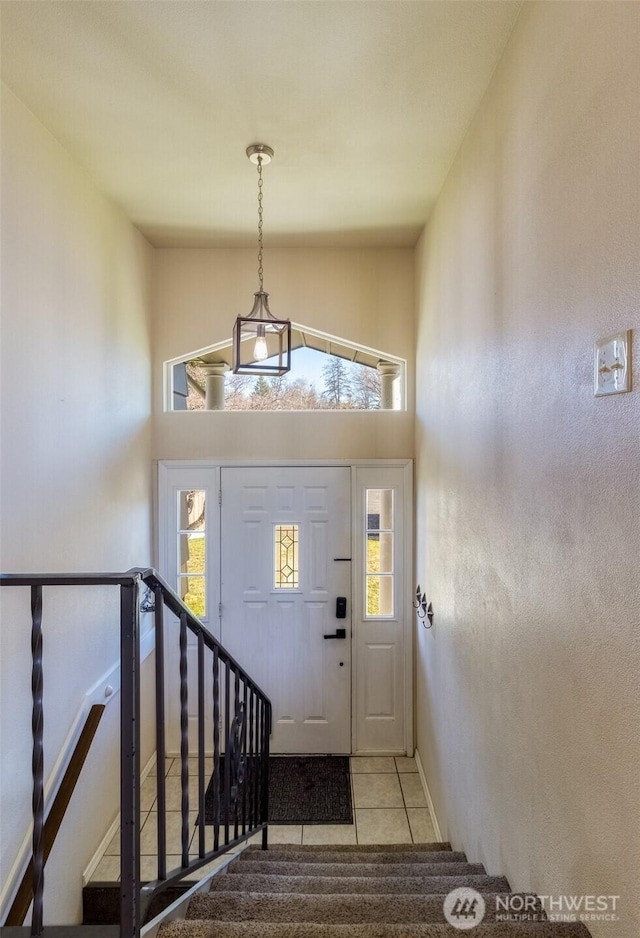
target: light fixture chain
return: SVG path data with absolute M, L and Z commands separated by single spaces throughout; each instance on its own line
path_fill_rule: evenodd
M 262 158 L 259 154 L 257 161 L 258 171 L 258 270 L 259 286 L 260 292 L 263 292 L 263 208 L 262 201 L 263 199 Z
M 264 290 L 263 272 L 263 165 L 268 165 L 274 155 L 274 150 L 265 144 L 255 142 L 246 148 L 246 155 L 258 168 L 258 238 L 257 251 L 259 287 L 254 296 L 253 306 L 247 316 L 238 316 L 233 329 L 233 372 L 237 375 L 263 375 L 269 377 L 281 377 L 291 371 L 291 321 L 278 319 L 269 310 L 268 295 Z

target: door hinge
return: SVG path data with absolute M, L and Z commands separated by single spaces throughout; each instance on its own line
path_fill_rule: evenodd
M 221 601 L 218 605 L 218 614 L 220 618 L 222 615 L 222 604 Z
M 222 504 L 222 492 L 223 491 L 219 490 L 218 495 L 218 503 L 220 507 Z

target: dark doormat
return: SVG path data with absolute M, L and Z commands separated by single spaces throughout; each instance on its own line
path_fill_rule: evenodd
M 301 824 L 353 824 L 349 762 L 349 756 L 272 756 L 269 760 L 269 823 L 286 825 Z M 213 777 L 209 783 L 205 797 L 205 824 L 210 825 L 214 823 Z M 220 777 L 220 823 L 224 823 L 224 757 L 222 755 Z M 235 812 L 229 822 L 235 821 Z

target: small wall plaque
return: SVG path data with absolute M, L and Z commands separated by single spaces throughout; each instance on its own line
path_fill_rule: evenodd
M 631 343 L 631 329 L 596 341 L 595 346 L 595 359 L 594 392 L 596 396 L 601 396 L 631 391 L 630 353 Z

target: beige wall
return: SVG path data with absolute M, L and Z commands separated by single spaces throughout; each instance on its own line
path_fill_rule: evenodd
M 640 523 L 640 369 L 635 365 L 635 392 L 608 398 L 593 398 L 593 340 L 621 329 L 635 328 L 636 362 L 640 359 L 640 196 L 638 115 L 640 6 L 626 3 L 526 3 L 498 71 L 459 154 L 418 250 L 417 515 L 417 576 L 435 607 L 435 625 L 429 633 L 417 627 L 417 742 L 444 833 L 493 873 L 505 873 L 515 889 L 620 895 L 621 926 L 591 925 L 593 934 L 632 938 L 640 934 L 640 696 L 639 591 Z
M 9 90 L 2 91 L 2 462 L 0 567 L 4 572 L 95 571 L 124 570 L 150 561 L 150 435 L 149 246 L 124 217 L 94 187 L 53 138 Z M 45 776 L 49 772 L 87 691 L 119 658 L 118 597 L 94 590 L 89 601 L 76 591 L 44 592 Z M 2 679 L 1 726 L 2 796 L 0 884 L 4 884 L 26 830 L 30 807 L 30 680 L 28 591 L 5 596 L 0 637 Z M 78 921 L 81 905 L 81 873 L 117 810 L 118 703 L 114 701 L 97 735 L 85 778 L 76 794 L 46 875 L 46 923 Z M 145 742 L 142 758 L 154 747 Z
M 414 258 L 411 249 L 273 249 L 265 248 L 265 281 L 274 315 L 407 360 L 408 412 L 280 413 L 162 412 L 162 363 L 229 338 L 236 316 L 249 313 L 256 287 L 256 258 L 254 249 L 162 249 L 154 252 L 154 456 L 159 459 L 217 458 L 317 459 L 413 457 Z

